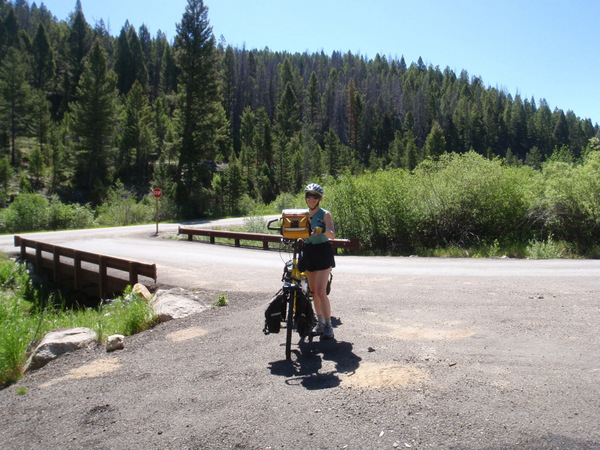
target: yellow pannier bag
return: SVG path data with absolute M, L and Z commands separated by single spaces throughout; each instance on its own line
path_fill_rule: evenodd
M 281 232 L 284 238 L 289 239 L 298 239 L 310 237 L 311 229 L 311 219 L 308 210 L 300 209 L 288 209 L 282 211 L 282 221 Z

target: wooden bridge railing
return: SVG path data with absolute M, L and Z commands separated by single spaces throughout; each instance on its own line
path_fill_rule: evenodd
M 233 240 L 236 247 L 241 247 L 241 240 L 254 241 L 258 241 L 263 243 L 263 249 L 269 249 L 268 243 L 281 243 L 282 236 L 277 234 L 250 233 L 198 228 L 192 228 L 178 227 L 178 234 L 188 236 L 188 240 L 193 240 L 193 236 L 205 236 L 209 237 L 210 243 L 214 244 L 216 238 L 223 238 Z M 352 251 L 359 251 L 359 239 L 355 238 L 353 239 L 335 239 L 330 241 L 334 249 L 346 249 Z
M 157 277 L 156 265 L 112 257 L 58 246 L 21 237 L 22 236 L 14 236 L 14 245 L 20 248 L 21 258 L 35 265 L 36 274 L 48 274 L 56 285 L 65 285 L 74 289 L 94 293 L 104 300 L 107 295 L 123 291 L 127 285 L 133 285 L 139 281 L 139 276 L 150 278 L 156 281 Z M 33 253 L 27 250 L 33 248 Z

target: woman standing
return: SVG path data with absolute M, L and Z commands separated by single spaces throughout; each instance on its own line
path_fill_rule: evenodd
M 334 253 L 333 248 L 329 240 L 336 237 L 332 216 L 330 212 L 320 207 L 320 202 L 323 196 L 323 188 L 314 182 L 305 187 L 305 200 L 308 207 L 311 220 L 312 235 L 305 240 L 304 253 L 302 259 L 302 269 L 306 274 L 310 288 L 313 294 L 314 305 L 318 321 L 313 330 L 313 335 L 322 335 L 322 339 L 333 339 L 334 335 L 331 320 L 331 306 L 327 294 L 327 286 L 332 268 L 335 267 Z

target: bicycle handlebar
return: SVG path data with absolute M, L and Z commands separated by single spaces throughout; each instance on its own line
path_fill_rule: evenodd
M 273 219 L 268 221 L 267 225 L 267 229 L 275 231 L 279 231 L 281 234 L 281 226 L 277 227 L 271 227 L 271 224 L 275 222 L 277 222 L 281 220 L 281 218 L 276 218 L 278 219 Z

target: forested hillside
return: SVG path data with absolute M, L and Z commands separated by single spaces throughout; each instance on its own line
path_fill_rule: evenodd
M 413 169 L 428 157 L 436 158 L 445 153 L 465 153 L 471 150 L 491 160 L 496 155 L 512 166 L 528 165 L 537 170 L 547 158 L 576 161 L 599 133 L 598 125 L 572 111 L 551 110 L 543 99 L 528 99 L 485 85 L 485 80 L 469 75 L 467 68 L 457 74 L 450 69 L 376 55 L 372 60 L 350 52 L 288 54 L 262 49 L 233 48 L 211 34 L 210 13 L 201 0 L 189 0 L 172 43 L 160 31 L 152 37 L 146 27 L 123 24 L 118 37 L 110 36 L 103 22 L 89 24 L 78 0 L 68 21 L 60 21 L 41 3 L 0 0 L 0 190 L 4 207 L 19 192 L 38 192 L 66 203 L 101 205 L 115 186 L 140 197 L 148 195 L 152 186 L 163 188 L 167 210 L 181 218 L 237 213 L 243 201 L 269 203 L 282 193 L 295 193 L 308 182 L 387 168 Z

